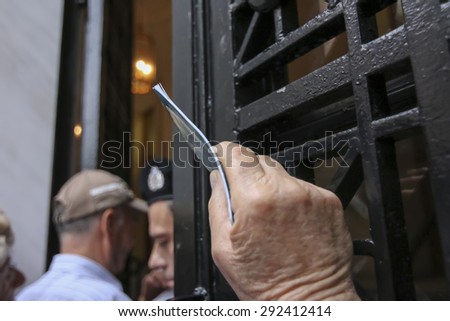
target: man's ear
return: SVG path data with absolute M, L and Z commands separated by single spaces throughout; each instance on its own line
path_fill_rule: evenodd
M 109 268 L 111 258 L 114 239 L 114 217 L 115 215 L 113 209 L 109 208 L 103 211 L 100 217 L 99 225 L 98 223 L 97 228 L 97 238 L 98 244 L 100 261 L 105 267 Z
M 113 209 L 109 208 L 105 210 L 104 210 L 101 216 L 99 225 L 101 233 L 104 235 L 111 235 L 115 221 L 115 214 Z

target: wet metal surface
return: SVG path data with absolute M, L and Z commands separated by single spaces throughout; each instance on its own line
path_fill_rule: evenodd
M 350 166 L 340 168 L 334 173 L 327 188 L 338 194 L 345 208 L 363 182 L 367 202 L 370 239 L 354 239 L 354 254 L 372 257 L 378 300 L 409 300 L 417 298 L 415 285 L 399 176 L 402 165 L 397 159 L 396 141 L 418 132 L 424 134 L 432 195 L 431 201 L 436 214 L 444 273 L 449 282 L 450 276 L 450 171 L 450 3 L 442 3 L 438 0 L 403 0 L 400 7 L 395 0 L 356 0 L 328 1 L 328 8 L 308 21 L 301 21 L 292 12 L 302 12 L 303 8 L 296 8 L 297 1 L 253 1 L 235 0 L 228 4 L 192 1 L 192 20 L 184 23 L 185 36 L 199 43 L 193 45 L 186 40 L 185 47 L 194 48 L 191 58 L 194 66 L 188 79 L 175 80 L 175 86 L 181 98 L 194 103 L 187 107 L 214 140 L 262 141 L 267 133 L 275 143 L 292 142 L 273 151 L 263 143 L 256 149 L 261 153 L 268 153 L 285 165 L 308 163 L 309 156 L 319 157 L 325 154 L 334 157 L 340 150 L 329 141 L 348 141 L 343 159 Z M 298 79 L 289 79 L 288 68 L 290 63 L 343 33 L 349 51 Z M 212 299 L 226 296 L 229 290 L 206 254 L 207 249 L 197 245 L 177 253 L 180 259 L 187 259 L 186 251 L 197 252 L 195 267 L 187 267 L 197 271 L 195 285 L 204 287 Z M 180 223 L 189 232 L 195 231 L 202 240 L 209 237 L 202 229 L 207 227 L 206 218 L 199 213 L 199 208 L 206 210 L 208 195 L 204 174 L 197 173 L 188 178 L 184 188 L 193 186 L 195 203 L 190 204 L 197 215 L 195 220 L 180 218 Z M 404 22 L 383 34 L 379 34 L 376 14 L 385 9 L 392 10 L 393 6 L 402 9 Z M 307 181 L 315 182 L 314 171 L 304 166 L 287 166 L 289 173 Z M 315 144 L 326 147 L 308 156 L 303 152 Z M 200 271 L 207 272 L 209 280 L 199 277 Z M 194 288 L 192 281 L 185 281 L 190 289 Z M 186 236 L 186 241 L 193 243 L 191 236 Z

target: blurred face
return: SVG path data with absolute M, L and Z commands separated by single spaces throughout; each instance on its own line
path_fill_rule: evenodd
M 24 284 L 25 279 L 22 273 L 14 267 L 10 265 L 10 259 L 8 258 L 4 264 L 0 268 L 0 301 L 14 300 L 14 290 Z
M 164 286 L 167 288 L 173 288 L 174 284 L 174 255 L 173 224 L 172 201 L 159 201 L 151 204 L 148 211 L 149 227 L 149 234 L 154 243 L 148 264 L 150 270 L 161 272 Z
M 127 207 L 121 207 L 116 209 L 115 210 L 114 223 L 112 229 L 112 236 L 111 241 L 112 245 L 110 250 L 111 266 L 112 272 L 117 274 L 123 271 L 125 267 L 127 259 L 134 245 L 136 228 L 135 230 L 136 223 L 138 219 L 137 214 Z

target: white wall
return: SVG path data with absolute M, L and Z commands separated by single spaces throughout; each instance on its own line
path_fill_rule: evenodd
M 16 241 L 13 251 L 13 258 L 19 267 L 25 272 L 28 284 L 44 273 L 45 262 L 52 166 L 58 77 L 63 7 L 63 0 L 22 0 L 18 1 L 0 0 L 0 207 L 4 209 L 11 219 L 16 237 Z

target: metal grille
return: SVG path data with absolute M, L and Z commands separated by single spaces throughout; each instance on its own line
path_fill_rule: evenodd
M 354 279 L 361 296 L 368 299 L 449 299 L 450 261 L 450 161 L 450 118 L 448 104 L 450 100 L 450 5 L 448 1 L 390 0 L 354 0 L 332 1 L 317 14 L 310 17 L 304 9 L 325 1 L 254 1 L 234 0 L 229 5 L 192 1 L 192 7 L 202 12 L 193 18 L 194 52 L 196 44 L 202 43 L 202 50 L 194 53 L 193 64 L 204 68 L 192 68 L 189 82 L 193 89 L 193 105 L 186 108 L 214 140 L 236 139 L 262 153 L 271 155 L 284 164 L 291 174 L 334 191 L 342 201 L 354 240 L 355 263 Z M 339 51 L 324 58 L 318 67 L 310 66 L 306 57 L 316 55 L 318 48 L 325 51 L 331 47 L 330 43 L 341 43 Z M 398 20 L 393 30 L 384 30 L 379 24 L 379 12 L 396 9 Z M 207 204 L 204 186 L 196 188 L 200 203 Z M 201 281 L 197 284 L 209 289 L 214 299 L 215 280 L 209 285 Z M 203 174 L 196 172 L 197 184 L 207 184 Z M 180 79 L 179 88 L 175 80 L 175 94 L 182 92 Z M 196 265 L 212 264 L 210 260 Z
M 326 187 L 336 192 L 346 208 L 364 179 L 371 232 L 370 239 L 354 241 L 355 255 L 372 255 L 375 268 L 379 299 L 413 299 L 415 295 L 411 257 L 403 209 L 399 169 L 403 165 L 397 163 L 395 145 L 402 136 L 412 135 L 412 130 L 423 131 L 429 152 L 439 147 L 432 147 L 434 134 L 427 130 L 432 125 L 426 114 L 445 110 L 447 94 L 444 89 L 450 81 L 438 73 L 449 61 L 445 33 L 438 31 L 439 21 L 444 21 L 445 10 L 438 1 L 403 1 L 405 24 L 380 37 L 378 33 L 376 13 L 397 1 L 345 1 L 326 11 L 295 29 L 294 2 L 285 2 L 266 13 L 252 10 L 247 2 L 235 3 L 233 7 L 234 30 L 239 30 L 241 21 L 239 15 L 246 11 L 251 18 L 242 38 L 235 41 L 236 115 L 240 141 L 264 141 L 262 136 L 271 133 L 271 146 L 261 146 L 262 152 L 287 141 L 294 146 L 272 154 L 288 166 L 297 177 L 314 181 L 318 173 L 316 161 L 326 159 L 345 147 L 342 157 L 348 166 L 338 166 Z M 286 64 L 344 32 L 347 34 L 348 53 L 299 79 L 286 83 Z M 441 162 L 441 156 L 429 156 L 428 166 L 432 184 L 436 186 L 436 191 L 449 184 L 442 181 L 436 182 L 438 176 L 448 172 L 448 168 L 433 163 Z M 437 167 L 440 173 L 433 177 L 431 169 Z M 449 132 L 443 127 L 442 137 L 449 137 Z M 333 146 L 332 140 L 348 145 Z M 252 47 L 252 40 L 263 48 Z M 434 95 L 442 96 L 433 103 Z M 428 48 L 440 48 L 432 53 Z M 446 217 L 437 211 L 438 217 Z M 446 204 L 436 204 L 436 208 Z

